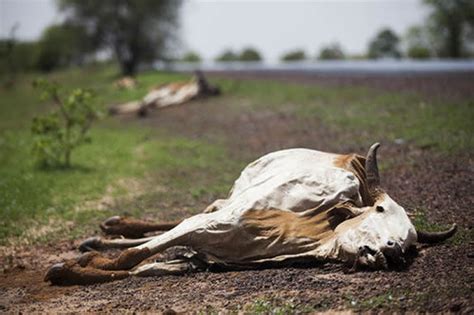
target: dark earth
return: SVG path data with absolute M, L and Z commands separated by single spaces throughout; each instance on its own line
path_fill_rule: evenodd
M 411 254 L 410 264 L 405 269 L 394 271 L 362 271 L 348 274 L 346 266 L 334 264 L 288 267 L 273 269 L 221 272 L 204 272 L 182 276 L 170 276 L 155 278 L 132 278 L 110 283 L 84 286 L 52 286 L 42 281 L 45 271 L 52 263 L 77 256 L 78 241 L 53 243 L 46 245 L 17 248 L 10 254 L 0 258 L 5 271 L 0 277 L 0 312 L 10 313 L 53 312 L 129 312 L 140 311 L 215 312 L 220 310 L 252 312 L 263 311 L 268 312 L 279 307 L 281 312 L 345 311 L 349 310 L 453 312 L 474 313 L 473 283 L 474 279 L 473 207 L 474 203 L 474 162 L 471 152 L 462 152 L 454 154 L 436 153 L 429 148 L 421 148 L 409 143 L 396 144 L 382 141 L 379 160 L 390 160 L 390 167 L 382 172 L 382 184 L 391 197 L 402 205 L 410 215 L 416 216 L 415 209 L 422 209 L 428 225 L 443 228 L 456 221 L 460 229 L 455 239 L 435 246 L 418 246 Z M 243 107 L 236 111 L 225 108 L 226 96 L 211 100 L 198 100 L 189 104 L 156 112 L 143 119 L 143 123 L 163 129 L 167 132 L 225 145 L 230 153 L 250 162 L 259 155 L 282 148 L 305 147 L 340 153 L 356 152 L 364 154 L 368 148 L 351 144 L 350 138 L 358 135 L 346 134 L 324 125 L 316 118 L 298 119 L 290 109 L 251 111 Z M 461 99 L 473 99 L 473 74 L 456 74 L 411 77 L 395 76 L 345 77 L 325 76 L 242 73 L 237 74 L 219 73 L 213 75 L 244 79 L 274 79 L 301 83 L 336 86 L 359 85 L 379 89 L 415 92 L 428 98 L 454 97 Z M 125 123 L 135 117 L 123 118 Z

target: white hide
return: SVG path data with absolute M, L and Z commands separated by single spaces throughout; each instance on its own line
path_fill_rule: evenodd
M 144 97 L 143 102 L 146 105 L 151 105 L 160 108 L 183 103 L 198 95 L 199 91 L 198 84 L 193 81 L 183 85 L 176 89 L 173 85 L 166 85 L 159 89 L 153 90 Z
M 149 108 L 147 107 L 160 108 L 182 104 L 199 95 L 199 87 L 196 81 L 193 80 L 184 84 L 167 84 L 152 90 L 140 101 L 134 101 L 114 106 L 112 109 L 114 113 L 119 114 L 134 113 L 139 111 L 142 107 Z
M 219 202 L 217 211 L 210 213 L 202 213 L 185 220 L 175 228 L 138 247 L 149 248 L 154 254 L 173 245 L 189 246 L 208 257 L 210 261 L 227 264 L 242 265 L 267 261 L 275 261 L 304 256 L 319 259 L 332 259 L 349 260 L 356 255 L 360 246 L 366 245 L 378 251 L 385 247 L 387 240 L 395 241 L 404 249 L 416 240 L 416 233 L 404 210 L 387 196 L 376 202 L 387 209 L 383 213 L 375 212 L 374 207 L 363 207 L 359 180 L 351 171 L 335 166 L 339 155 L 306 149 L 291 149 L 271 153 L 248 165 L 234 184 L 228 199 Z M 340 224 L 331 238 L 321 242 L 302 237 L 295 239 L 271 239 L 262 235 L 252 234 L 243 227 L 242 219 L 247 211 L 256 210 L 279 209 L 303 214 L 305 210 L 324 205 L 331 206 L 348 201 L 360 208 L 355 212 L 359 215 Z

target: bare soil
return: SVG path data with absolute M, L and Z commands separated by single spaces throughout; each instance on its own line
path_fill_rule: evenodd
M 0 312 L 11 313 L 26 312 L 121 312 L 174 310 L 180 312 L 227 310 L 254 310 L 255 301 L 269 301 L 272 305 L 284 307 L 288 311 L 315 311 L 356 310 L 451 312 L 474 313 L 473 285 L 474 281 L 473 207 L 474 203 L 474 159 L 468 151 L 448 156 L 415 146 L 409 143 L 397 144 L 385 141 L 380 152 L 380 160 L 390 164 L 382 174 L 383 184 L 389 194 L 411 213 L 422 210 L 430 224 L 436 224 L 446 227 L 448 223 L 457 222 L 460 227 L 460 234 L 456 240 L 433 246 L 419 246 L 412 252 L 411 264 L 404 270 L 347 273 L 345 266 L 333 264 L 288 267 L 275 269 L 219 272 L 204 272 L 182 276 L 170 276 L 155 278 L 132 278 L 110 283 L 85 286 L 51 286 L 42 281 L 45 271 L 52 263 L 77 256 L 77 242 L 63 242 L 33 247 L 11 248 L 0 257 L 4 272 L 0 277 Z M 367 148 L 355 145 L 349 140 L 355 136 L 326 126 L 315 118 L 302 119 L 295 116 L 290 107 L 272 111 L 252 111 L 245 106 L 245 100 L 230 100 L 223 96 L 215 99 L 199 100 L 186 105 L 155 112 L 143 120 L 144 124 L 155 126 L 168 132 L 224 145 L 229 149 L 230 154 L 249 161 L 267 152 L 287 147 L 308 147 L 334 152 L 365 152 Z M 334 79 L 312 78 L 294 76 L 291 80 L 308 84 L 353 84 L 373 87 L 370 82 L 377 81 L 377 85 L 389 89 L 418 88 L 408 83 L 395 84 L 394 80 L 406 80 L 401 78 L 390 77 L 358 81 L 353 78 L 347 83 L 347 78 Z M 472 98 L 472 91 L 465 88 L 472 77 L 460 76 L 455 78 L 458 85 L 445 86 L 446 77 L 426 79 L 418 92 L 442 95 L 442 88 L 461 98 Z M 254 79 L 257 75 L 246 74 L 245 79 Z

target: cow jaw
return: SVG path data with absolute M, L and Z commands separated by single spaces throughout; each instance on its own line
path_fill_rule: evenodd
M 408 217 L 404 209 L 394 201 L 385 193 L 381 193 L 378 197 L 374 205 L 368 208 L 362 215 L 348 220 L 340 224 L 336 229 L 336 243 L 340 247 L 338 251 L 340 258 L 345 261 L 356 261 L 361 265 L 376 269 L 387 268 L 387 258 L 392 261 L 399 263 L 406 249 L 416 242 L 417 237 L 415 228 Z

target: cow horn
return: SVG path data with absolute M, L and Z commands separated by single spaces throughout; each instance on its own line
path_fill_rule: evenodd
M 418 241 L 420 243 L 424 243 L 431 244 L 441 242 L 449 238 L 455 234 L 457 230 L 457 225 L 453 224 L 451 228 L 445 231 L 437 232 L 431 232 L 417 231 Z
M 381 143 L 374 143 L 370 148 L 367 154 L 366 158 L 365 167 L 369 191 L 373 191 L 377 188 L 379 187 L 380 183 L 377 161 L 377 149 L 379 148 L 380 144 Z

